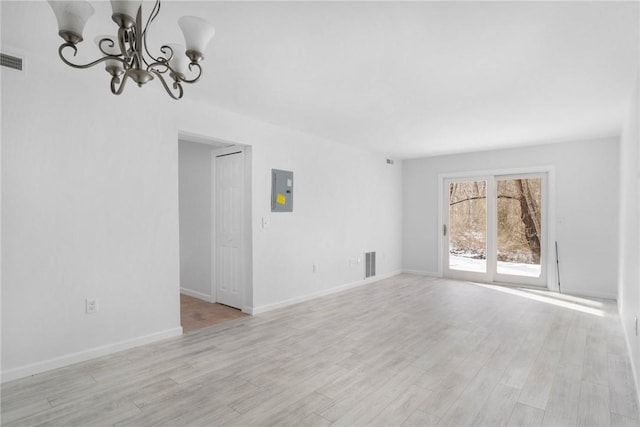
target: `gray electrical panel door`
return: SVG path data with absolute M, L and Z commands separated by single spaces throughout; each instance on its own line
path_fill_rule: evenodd
M 291 171 L 272 169 L 272 186 L 271 209 L 272 212 L 292 212 L 293 206 L 293 172 Z

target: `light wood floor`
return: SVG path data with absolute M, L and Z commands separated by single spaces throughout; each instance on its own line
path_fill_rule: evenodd
M 181 294 L 180 300 L 181 325 L 183 328 L 183 332 L 187 333 L 227 321 L 248 316 L 240 310 L 220 304 L 207 302 L 197 298 Z
M 176 338 L 5 384 L 2 388 L 3 425 L 152 425 L 323 426 L 330 425 L 357 426 L 548 425 L 639 426 L 639 410 L 621 326 L 613 302 L 557 298 L 551 294 L 481 286 L 462 282 L 405 275 L 258 316 L 231 321 Z

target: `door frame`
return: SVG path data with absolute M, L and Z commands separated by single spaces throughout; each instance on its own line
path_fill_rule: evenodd
M 210 163 L 211 170 L 210 183 L 211 202 L 210 250 L 210 268 L 214 269 L 216 264 L 215 255 L 215 221 L 214 217 L 215 211 L 215 165 L 213 153 L 220 153 L 220 151 L 231 147 L 237 151 L 240 147 L 244 154 L 244 251 L 243 255 L 244 269 L 243 303 L 242 312 L 253 315 L 252 301 L 253 297 L 253 262 L 252 249 L 253 245 L 252 238 L 253 233 L 252 222 L 253 215 L 252 204 L 252 185 L 253 165 L 252 146 L 238 143 L 233 141 L 216 138 L 179 129 L 176 141 L 176 154 L 181 141 L 197 143 L 211 146 Z M 216 302 L 215 272 L 212 271 L 211 278 L 209 302 Z M 180 294 L 180 286 L 178 281 L 178 291 Z M 180 303 L 178 298 L 178 311 Z
M 438 175 L 438 210 L 437 214 L 438 220 L 437 232 L 439 237 L 437 246 L 438 262 L 438 277 L 444 277 L 444 260 L 445 238 L 443 234 L 443 227 L 445 223 L 444 212 L 444 189 L 445 181 L 453 179 L 482 179 L 493 176 L 512 176 L 536 174 L 546 175 L 546 198 L 543 194 L 543 203 L 546 207 L 545 221 L 547 229 L 543 231 L 543 237 L 546 241 L 546 249 L 542 250 L 541 255 L 546 261 L 546 284 L 541 285 L 552 291 L 558 291 L 556 272 L 551 266 L 555 264 L 555 253 L 553 249 L 556 238 L 556 222 L 555 169 L 552 165 L 518 168 L 486 170 L 480 170 L 442 173 Z M 491 262 L 490 257 L 494 257 L 495 250 L 487 247 L 487 271 L 495 268 L 495 262 Z M 487 204 L 487 221 L 494 220 L 496 207 Z M 466 279 L 463 274 L 457 276 L 462 280 L 475 280 L 472 278 Z M 509 284 L 504 282 L 496 281 L 492 283 Z M 487 196 L 491 190 L 487 188 Z M 521 286 L 533 286 L 531 285 L 517 285 Z M 505 278 L 501 274 L 499 278 Z M 538 288 L 542 286 L 532 285 Z M 495 273 L 491 276 L 495 278 Z M 496 239 L 487 239 L 491 241 Z

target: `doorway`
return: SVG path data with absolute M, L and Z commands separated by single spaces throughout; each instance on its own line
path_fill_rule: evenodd
M 548 175 L 543 172 L 499 175 L 491 174 L 457 178 L 447 178 L 443 180 L 443 271 L 445 277 L 492 283 L 505 283 L 536 286 L 547 286 L 548 252 L 547 224 L 549 215 L 547 211 Z
M 181 323 L 185 332 L 237 317 L 234 311 L 240 315 L 250 307 L 251 286 L 250 255 L 251 238 L 250 219 L 250 147 L 198 138 L 186 138 L 181 134 L 179 142 L 179 208 Z

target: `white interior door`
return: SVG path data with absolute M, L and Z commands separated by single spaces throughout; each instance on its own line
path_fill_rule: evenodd
M 215 202 L 215 255 L 216 298 L 217 302 L 239 309 L 243 308 L 245 280 L 244 267 L 244 155 L 242 150 L 237 149 L 227 150 L 214 153 L 215 159 Z
M 445 179 L 443 191 L 443 271 L 445 277 L 485 282 L 495 282 L 542 286 L 547 285 L 547 241 L 545 208 L 546 204 L 546 174 L 522 174 L 518 175 L 493 175 Z

